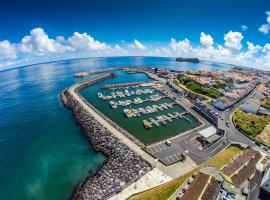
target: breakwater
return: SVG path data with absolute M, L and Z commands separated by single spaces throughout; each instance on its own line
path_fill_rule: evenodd
M 102 86 L 101 89 L 118 89 L 131 87 L 142 86 L 142 84 L 145 84 L 145 82 L 134 82 L 136 83 L 131 83 L 117 84 L 113 84 Z
M 112 71 L 116 70 L 120 70 L 123 68 L 119 67 L 113 67 L 115 68 L 110 68 L 97 70 L 93 70 L 88 72 L 80 72 L 75 74 L 74 76 L 78 78 L 81 77 L 87 76 L 100 73 Z
M 112 133 L 96 120 L 94 116 L 90 114 L 75 96 L 74 94 L 85 102 L 82 96 L 77 92 L 82 88 L 113 76 L 112 74 L 107 74 L 86 81 L 79 84 L 76 84 L 65 90 L 61 93 L 61 98 L 65 106 L 72 110 L 75 118 L 85 133 L 94 149 L 99 152 L 102 152 L 107 158 L 104 164 L 93 176 L 89 176 L 85 181 L 78 186 L 73 196 L 73 199 L 106 199 L 116 194 L 121 191 L 130 184 L 137 180 L 152 169 L 151 165 L 133 151 L 126 145 L 114 136 Z

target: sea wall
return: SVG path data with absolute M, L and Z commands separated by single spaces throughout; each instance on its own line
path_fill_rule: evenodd
M 80 72 L 75 74 L 74 76 L 78 78 L 91 75 L 100 73 L 112 71 L 116 70 L 120 70 L 123 68 L 119 67 L 116 67 L 112 68 L 108 68 L 104 69 L 94 70 L 87 72 Z
M 72 110 L 75 118 L 83 130 L 92 146 L 96 151 L 104 154 L 107 158 L 104 164 L 94 175 L 87 177 L 85 181 L 79 185 L 73 195 L 72 199 L 89 199 L 93 200 L 102 199 L 107 199 L 115 194 L 116 194 L 151 170 L 152 166 L 141 157 L 135 153 L 119 140 L 113 136 L 111 132 L 104 127 L 85 109 L 73 95 L 72 91 L 69 89 L 65 89 L 61 94 L 61 99 L 65 106 Z M 75 91 L 79 98 L 83 99 L 78 92 L 78 90 L 88 85 L 104 79 L 110 77 L 110 75 L 103 75 L 103 76 L 88 80 L 80 84 L 76 84 Z

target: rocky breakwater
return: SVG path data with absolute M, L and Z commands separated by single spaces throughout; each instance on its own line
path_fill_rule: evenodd
M 78 186 L 72 198 L 75 199 L 91 199 L 96 200 L 107 199 L 116 194 L 151 170 L 152 166 L 141 157 L 135 153 L 122 142 L 112 135 L 112 133 L 100 124 L 80 103 L 76 97 L 75 98 L 72 91 L 69 87 L 61 93 L 61 98 L 65 106 L 72 110 L 75 118 L 87 136 L 91 144 L 95 150 L 104 154 L 107 158 L 104 164 L 94 175 L 90 176 L 82 183 Z M 99 77 L 93 79 L 93 81 L 89 80 L 81 84 L 77 84 L 75 88 L 76 94 L 79 98 L 84 99 L 78 94 L 78 90 L 90 84 L 96 83 Z M 100 80 L 111 76 L 107 75 L 100 77 Z

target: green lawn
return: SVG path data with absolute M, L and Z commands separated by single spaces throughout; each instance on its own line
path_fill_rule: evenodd
M 268 100 L 261 106 L 263 107 L 270 110 L 270 100 Z
M 242 151 L 239 147 L 235 146 L 231 146 L 220 152 L 212 158 L 202 165 L 189 172 L 184 175 L 173 180 L 167 183 L 163 184 L 159 186 L 146 191 L 130 197 L 129 200 L 166 200 L 194 173 L 198 172 L 199 171 L 204 167 L 209 165 L 214 166 L 218 169 L 222 168 L 225 164 L 226 164 L 234 157 L 238 154 L 242 152 Z
M 197 93 L 202 94 L 208 96 L 212 98 L 217 98 L 222 96 L 223 95 L 216 90 L 216 89 L 205 87 L 203 87 L 196 83 L 189 82 L 189 83 L 185 86 L 189 89 Z
M 255 137 L 262 132 L 266 126 L 270 121 L 270 117 L 268 116 L 256 115 L 248 113 L 246 113 L 239 109 L 237 109 L 234 114 L 233 117 L 233 122 L 236 128 L 240 130 L 242 132 L 253 138 L 257 138 Z
M 186 77 L 185 77 L 182 76 L 177 79 L 179 80 L 181 84 L 185 85 L 188 89 L 199 94 L 200 94 L 213 98 L 217 98 L 222 96 L 222 95 L 217 89 L 210 87 L 205 86 L 201 86 L 201 85 L 193 81 Z

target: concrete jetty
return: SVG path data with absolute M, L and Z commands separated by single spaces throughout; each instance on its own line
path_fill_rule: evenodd
M 99 118 L 94 111 L 90 112 L 91 106 L 78 92 L 82 88 L 113 76 L 112 74 L 107 74 L 76 84 L 65 90 L 61 93 L 61 97 L 63 104 L 73 112 L 75 118 L 88 138 L 90 143 L 96 151 L 101 152 L 107 157 L 105 164 L 92 176 L 90 176 L 82 183 L 78 187 L 73 196 L 73 199 L 91 199 L 96 200 L 107 199 L 118 193 L 131 184 L 153 169 L 152 165 L 153 161 L 152 157 L 145 153 L 134 143 L 127 142 L 130 139 L 125 139 L 125 135 L 121 138 L 126 140 L 125 144 L 119 137 L 116 132 L 112 133 L 115 128 L 108 129 L 104 128 L 103 124 L 101 124 Z M 147 160 L 150 160 L 151 165 Z
M 118 89 L 123 88 L 134 87 L 138 87 L 142 86 L 145 82 L 135 82 L 133 83 L 116 84 L 113 84 L 102 86 L 101 89 Z
M 116 67 L 114 68 L 109 68 L 97 70 L 94 70 L 86 72 L 80 72 L 75 74 L 74 76 L 78 78 L 87 76 L 100 73 L 112 71 L 117 70 L 122 70 L 122 68 Z

